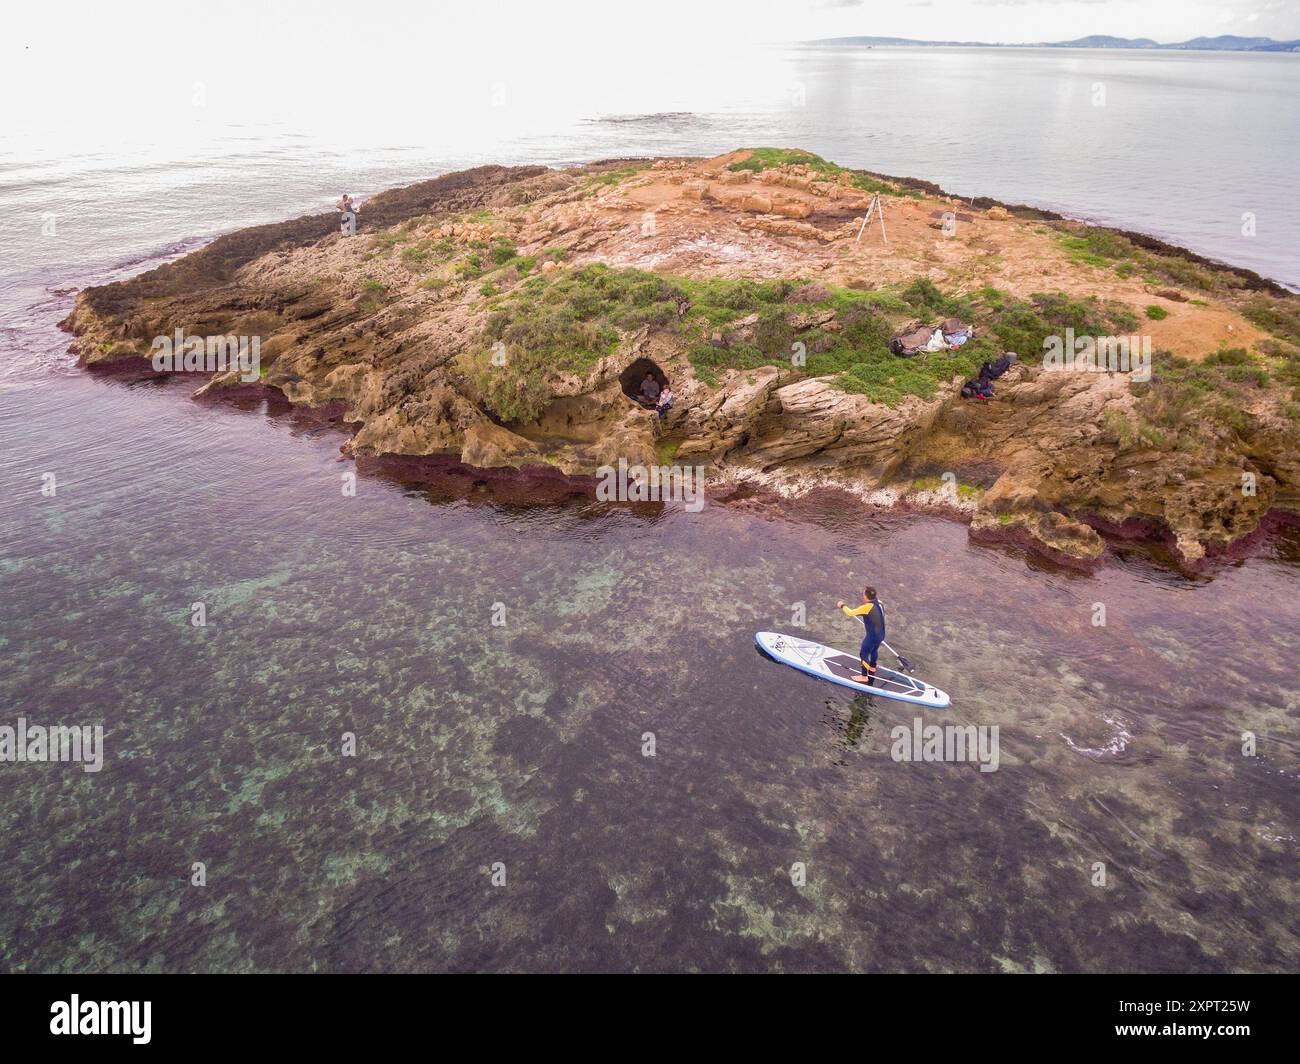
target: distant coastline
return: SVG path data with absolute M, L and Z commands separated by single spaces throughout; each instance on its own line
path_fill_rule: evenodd
M 1243 37 L 1232 35 L 1201 37 L 1174 43 L 1161 43 L 1148 38 L 1131 39 L 1102 35 L 1091 35 L 1070 41 L 1017 43 L 970 41 L 933 41 L 893 37 L 855 36 L 817 39 L 804 42 L 808 44 L 877 47 L 917 47 L 1042 48 L 1079 48 L 1133 50 L 1259 52 L 1300 52 L 1300 40 L 1278 41 L 1265 37 Z

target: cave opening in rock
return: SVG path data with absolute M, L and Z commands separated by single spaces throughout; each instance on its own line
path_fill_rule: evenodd
M 621 390 L 629 399 L 638 400 L 642 383 L 647 374 L 651 375 L 662 389 L 668 386 L 668 378 L 662 369 L 650 358 L 639 357 L 621 372 L 619 379 Z

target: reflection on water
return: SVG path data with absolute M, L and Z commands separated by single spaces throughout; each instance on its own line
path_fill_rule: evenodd
M 1020 553 L 971 546 L 960 524 L 858 510 L 822 497 L 782 515 L 757 497 L 690 515 L 678 507 L 603 507 L 574 485 L 448 474 L 431 482 L 363 474 L 355 499 L 341 494 L 340 434 L 271 411 L 191 404 L 180 388 L 43 375 L 0 397 L 6 513 L 0 536 L 0 686 L 7 720 L 105 724 L 107 761 L 97 776 L 66 765 L 8 765 L 0 803 L 0 966 L 10 970 L 172 969 L 1283 970 L 1296 967 L 1297 686 L 1293 650 L 1300 614 L 1294 535 L 1273 537 L 1256 556 L 1194 581 L 1136 559 L 1089 576 L 1033 565 Z M 852 649 L 858 632 L 833 609 L 870 579 L 890 605 L 891 641 L 955 701 L 937 722 L 1000 726 L 1001 769 L 891 761 L 889 732 L 914 710 L 823 685 L 757 655 L 753 631 L 786 628 L 803 602 L 811 638 Z M 1242 732 L 1258 735 L 1260 757 L 1241 757 Z M 45 470 L 60 474 L 56 498 L 39 495 Z M 195 601 L 207 604 L 207 628 L 188 624 Z M 189 886 L 193 862 L 207 865 L 207 887 Z M 357 736 L 357 757 L 339 756 L 345 731 Z M 793 863 L 807 865 L 807 886 L 791 885 Z M 1095 602 L 1106 604 L 1106 627 L 1092 626 Z

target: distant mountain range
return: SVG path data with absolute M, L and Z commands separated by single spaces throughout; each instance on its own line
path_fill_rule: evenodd
M 930 41 L 891 37 L 856 36 L 815 40 L 806 43 L 859 46 L 993 47 L 1032 47 L 1132 49 L 1256 52 L 1300 52 L 1300 40 L 1278 41 L 1265 37 L 1243 37 L 1232 35 L 1222 35 L 1214 37 L 1200 37 L 1177 43 L 1162 43 L 1146 38 L 1131 39 L 1104 35 L 1092 35 L 1069 41 L 1012 44 L 972 41 Z

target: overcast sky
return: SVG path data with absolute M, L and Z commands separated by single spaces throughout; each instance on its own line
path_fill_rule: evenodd
M 623 4 L 609 0 L 428 0 L 345 2 L 338 0 L 129 0 L 117 5 L 93 0 L 52 0 L 44 3 L 13 5 L 6 12 L 6 39 L 83 41 L 98 49 L 102 62 L 111 66 L 114 49 L 133 50 L 132 41 L 154 43 L 160 35 L 207 34 L 222 26 L 232 42 L 277 26 L 277 44 L 289 44 L 295 36 L 317 41 L 325 30 L 352 24 L 359 35 L 377 35 L 391 46 L 400 46 L 403 27 L 432 34 L 430 44 L 446 39 L 437 30 L 473 35 L 476 44 L 526 33 L 532 46 L 570 50 L 569 45 L 616 44 L 638 34 L 712 40 L 798 40 L 835 35 L 871 35 L 1020 42 L 1071 38 L 1095 32 L 1168 41 L 1221 33 L 1300 38 L 1300 0 L 657 0 L 650 4 Z
M 1165 42 L 1229 33 L 1244 36 L 1269 36 L 1279 39 L 1300 39 L 1300 0 L 894 0 L 890 3 L 867 0 L 794 0 L 772 5 L 783 10 L 782 20 L 791 26 L 791 37 L 860 35 L 895 36 L 925 39 L 951 39 L 1017 43 L 1072 39 L 1094 33 L 1126 37 L 1146 37 Z M 793 27 L 805 22 L 818 28 L 811 34 Z
M 166 111 L 191 114 L 191 86 L 203 82 L 210 94 L 211 117 L 243 121 L 302 116 L 314 109 L 327 115 L 372 121 L 417 108 L 448 110 L 464 97 L 480 98 L 497 81 L 511 85 L 513 102 L 532 100 L 539 108 L 549 92 L 606 98 L 637 84 L 669 110 L 674 89 L 707 70 L 717 77 L 744 78 L 756 64 L 737 57 L 747 44 L 855 35 L 1017 42 L 1066 39 L 1096 33 L 1171 41 L 1224 33 L 1300 39 L 1300 0 L 691 0 L 657 0 L 642 4 L 603 0 L 457 0 L 453 2 L 309 0 L 147 0 L 118 4 L 47 0 L 7 6 L 0 44 L 0 87 L 6 94 L 6 125 L 32 129 L 62 121 L 96 125 L 166 120 Z

